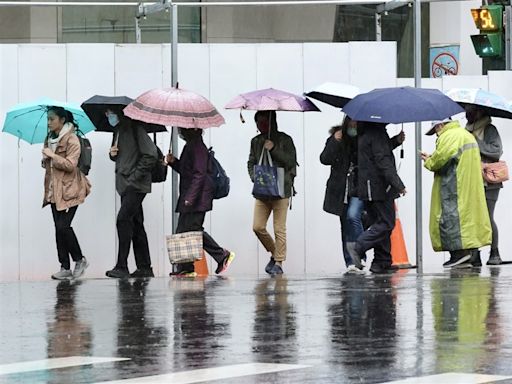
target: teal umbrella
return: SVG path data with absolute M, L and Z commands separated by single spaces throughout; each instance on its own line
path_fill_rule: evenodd
M 9 133 L 31 144 L 43 143 L 48 133 L 47 122 L 47 112 L 49 107 L 54 106 L 62 107 L 72 113 L 77 124 L 80 132 L 84 134 L 94 130 L 95 128 L 93 124 L 79 105 L 80 104 L 62 102 L 47 98 L 43 98 L 32 102 L 18 104 L 7 112 L 6 117 L 2 131 Z

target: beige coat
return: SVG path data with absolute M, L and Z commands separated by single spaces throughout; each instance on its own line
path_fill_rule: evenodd
M 80 155 L 80 143 L 77 136 L 74 132 L 69 132 L 62 137 L 59 142 L 55 151 L 56 156 L 52 159 L 43 160 L 43 166 L 46 170 L 45 174 L 43 207 L 51 203 L 55 203 L 58 211 L 65 210 L 83 203 L 86 197 L 90 192 L 91 186 L 85 175 L 79 170 L 77 166 Z M 52 187 L 52 195 L 49 199 L 50 183 Z M 48 147 L 47 141 L 43 146 Z

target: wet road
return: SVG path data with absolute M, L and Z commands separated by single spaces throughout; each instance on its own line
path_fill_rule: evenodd
M 209 383 L 383 383 L 406 378 L 447 373 L 471 373 L 512 376 L 512 265 L 421 276 L 412 271 L 385 276 L 334 276 L 318 278 L 294 276 L 262 279 L 210 277 L 206 279 L 90 280 L 68 282 L 0 283 L 0 383 L 94 383 L 190 371 L 185 374 L 189 381 L 146 381 L 151 382 L 205 382 L 194 378 L 194 370 L 242 365 L 240 373 L 228 374 L 221 368 L 219 378 Z M 65 359 L 62 368 L 48 369 L 33 368 L 28 362 L 47 359 L 67 358 L 72 356 L 101 357 L 108 361 L 68 366 Z M 268 364 L 290 364 L 294 366 L 276 366 L 280 372 L 271 372 Z M 9 364 L 26 362 L 25 371 Z M 250 374 L 250 369 L 260 369 L 259 374 Z M 218 377 L 207 371 L 206 378 Z M 107 358 L 125 358 L 119 362 Z M 509 378 L 499 383 L 512 383 Z

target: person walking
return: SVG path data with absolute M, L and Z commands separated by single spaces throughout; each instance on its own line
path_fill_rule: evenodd
M 296 175 L 296 150 L 292 138 L 288 135 L 278 130 L 275 111 L 257 111 L 254 116 L 255 123 L 260 133 L 251 140 L 249 159 L 247 163 L 248 172 L 252 182 L 254 182 L 254 168 L 264 151 L 268 151 L 275 166 L 284 168 L 284 196 L 275 198 L 260 196 L 255 196 L 253 223 L 253 231 L 266 250 L 272 255 L 265 268 L 266 273 L 273 275 L 283 274 L 283 264 L 286 259 L 286 227 L 287 213 L 290 199 L 294 194 L 293 182 Z M 273 216 L 274 238 L 268 233 L 266 226 L 271 213 Z
M 180 174 L 179 195 L 176 210 L 179 215 L 176 233 L 181 233 L 193 231 L 203 231 L 203 248 L 218 264 L 215 273 L 219 274 L 226 271 L 235 257 L 235 253 L 219 246 L 215 240 L 205 231 L 203 226 L 206 212 L 211 211 L 213 206 L 214 184 L 208 174 L 209 168 L 209 152 L 202 139 L 203 130 L 199 129 L 189 129 L 179 128 L 179 135 L 186 143 L 178 160 L 172 153 L 166 156 L 167 164 Z M 171 272 L 170 276 L 182 276 L 195 277 L 194 262 L 178 264 L 176 271 Z
M 474 105 L 467 105 L 465 109 L 467 122 L 466 129 L 473 134 L 479 147 L 482 163 L 494 163 L 499 161 L 503 153 L 501 138 L 497 129 L 492 123 L 491 117 L 485 111 L 485 110 Z M 499 265 L 503 263 L 499 253 L 498 242 L 499 237 L 498 228 L 494 219 L 494 213 L 500 190 L 503 186 L 502 182 L 496 183 L 489 183 L 484 180 L 485 196 L 488 210 L 492 229 L 492 240 L 490 254 L 486 265 Z M 473 266 L 481 266 L 482 264 L 479 250 L 473 250 L 471 262 Z
M 434 121 L 427 135 L 437 134 L 436 149 L 431 155 L 421 151 L 421 157 L 424 162 L 425 168 L 435 173 L 432 191 L 430 217 L 430 235 L 433 248 L 436 252 L 445 251 L 450 251 L 450 259 L 442 265 L 446 268 L 461 267 L 470 267 L 471 251 L 490 244 L 492 239 L 491 227 L 485 199 L 484 185 L 481 173 L 481 162 L 479 149 L 475 137 L 462 127 L 458 122 L 447 119 L 442 121 Z
M 151 185 L 152 181 L 151 172 L 157 160 L 157 151 L 156 147 L 147 134 L 143 127 L 124 115 L 121 109 L 107 109 L 105 113 L 109 123 L 113 128 L 114 132 L 112 145 L 110 149 L 110 159 L 115 162 L 116 189 L 121 198 L 121 206 L 117 216 L 116 226 L 118 235 L 119 245 L 116 266 L 112 269 L 107 271 L 105 276 L 113 278 L 140 277 L 153 277 L 147 234 L 144 228 L 144 217 L 142 203 L 146 195 L 151 192 Z M 130 275 L 128 267 L 128 256 L 132 242 L 137 269 Z
M 324 211 L 339 216 L 340 220 L 343 254 L 348 273 L 357 273 L 361 271 L 354 265 L 354 261 L 347 249 L 347 243 L 354 243 L 363 232 L 362 217 L 364 202 L 359 199 L 357 191 L 357 174 L 358 170 L 357 149 L 357 122 L 352 120 L 347 116 L 344 120 L 342 125 L 336 126 L 329 131 L 330 135 L 320 156 L 320 160 L 322 164 L 330 166 L 330 175 L 327 183 L 323 207 Z M 366 261 L 364 256 L 361 262 L 364 266 Z
M 77 279 L 82 276 L 89 264 L 82 251 L 75 233 L 71 225 L 79 205 L 83 203 L 90 192 L 91 186 L 88 180 L 78 167 L 81 150 L 80 142 L 75 132 L 77 127 L 72 113 L 61 107 L 51 106 L 47 112 L 48 135 L 44 143 L 42 165 L 45 170 L 43 207 L 50 205 L 55 226 L 55 234 L 58 258 L 61 265 L 60 271 L 54 273 L 51 277 L 57 280 L 64 280 Z M 75 264 L 72 272 L 70 268 L 70 255 Z
M 396 217 L 394 202 L 395 199 L 406 194 L 406 189 L 396 170 L 395 160 L 392 150 L 402 143 L 406 139 L 403 131 L 392 139 L 388 136 L 385 124 L 377 123 L 360 123 L 358 145 L 358 195 L 365 203 L 365 209 L 368 215 L 369 226 L 358 238 L 356 242 L 347 244 L 347 248 L 351 255 L 357 268 L 362 269 L 361 261 L 369 249 L 374 249 L 374 258 L 369 271 L 376 274 L 387 273 L 391 268 L 392 261 L 391 252 L 391 242 L 390 237 L 395 225 Z

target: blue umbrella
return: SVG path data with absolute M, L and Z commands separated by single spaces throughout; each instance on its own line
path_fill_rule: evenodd
M 345 105 L 343 111 L 352 119 L 358 121 L 399 124 L 402 123 L 426 121 L 441 120 L 459 113 L 464 112 L 463 108 L 439 90 L 407 87 L 395 87 L 387 88 L 375 89 L 367 93 L 361 94 L 357 96 Z
M 62 102 L 46 98 L 42 98 L 33 102 L 18 104 L 7 112 L 6 117 L 2 131 L 9 133 L 31 144 L 39 143 L 43 143 L 48 133 L 47 122 L 47 111 L 50 106 L 57 106 L 62 107 L 72 113 L 80 131 L 84 134 L 95 129 L 93 124 L 82 109 L 78 104 Z
M 485 110 L 489 116 L 506 118 L 508 119 L 512 119 L 512 103 L 500 96 L 490 92 L 481 89 L 471 88 L 456 88 L 448 91 L 447 95 L 462 106 L 471 105 L 477 106 Z

